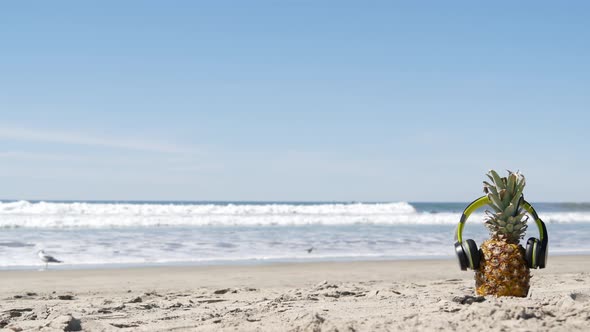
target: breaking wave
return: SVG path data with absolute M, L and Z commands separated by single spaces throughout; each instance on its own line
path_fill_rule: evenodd
M 292 225 L 347 225 L 354 224 L 413 225 L 444 225 L 457 224 L 461 214 L 457 212 L 418 211 L 412 204 L 405 202 L 381 203 L 319 203 L 315 204 L 265 203 L 250 204 L 246 203 L 196 203 L 192 204 L 156 203 L 136 203 L 40 202 L 18 201 L 16 202 L 0 202 L 0 228 L 94 228 L 176 226 L 251 226 Z M 590 211 L 566 211 L 539 213 L 544 221 L 550 223 L 572 223 L 577 222 L 590 223 Z M 475 212 L 470 220 L 481 221 L 484 214 Z

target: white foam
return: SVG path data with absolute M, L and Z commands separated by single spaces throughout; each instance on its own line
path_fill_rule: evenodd
M 26 201 L 0 203 L 0 215 L 13 213 L 22 214 L 58 214 L 62 213 L 79 214 L 136 214 L 149 215 L 153 214 L 168 215 L 181 215 L 194 213 L 199 214 L 225 215 L 306 214 L 399 214 L 416 213 L 415 207 L 406 202 L 371 204 L 364 203 L 336 204 L 151 204 L 99 203 L 53 203 L 43 202 L 33 203 Z
M 184 226 L 231 226 L 286 225 L 319 225 L 376 224 L 393 225 L 397 224 L 416 225 L 445 225 L 456 224 L 460 217 L 459 213 L 442 212 L 438 213 L 417 212 L 413 206 L 406 202 L 372 204 L 366 203 L 337 204 L 151 204 L 79 203 L 66 203 L 17 201 L 17 202 L 0 203 L 0 228 L 100 228 L 123 227 Z M 590 223 L 590 212 L 551 212 L 541 214 L 544 221 L 552 223 L 568 223 L 577 222 Z M 484 216 L 480 213 L 474 213 L 470 220 L 481 221 Z

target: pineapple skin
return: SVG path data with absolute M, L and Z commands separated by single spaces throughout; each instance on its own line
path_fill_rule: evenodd
M 525 250 L 521 245 L 507 242 L 506 240 L 493 237 L 483 242 L 481 249 L 482 254 L 479 268 L 476 272 L 475 278 L 476 284 L 476 293 L 483 296 L 487 295 L 504 296 L 526 297 L 528 293 L 530 284 L 530 270 L 525 260 Z

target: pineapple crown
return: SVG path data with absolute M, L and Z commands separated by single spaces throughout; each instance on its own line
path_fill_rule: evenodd
M 488 229 L 492 238 L 499 239 L 503 239 L 511 243 L 518 243 L 523 237 L 526 230 L 528 217 L 525 211 L 518 206 L 525 186 L 525 177 L 519 172 L 514 172 L 508 171 L 508 177 L 500 177 L 496 171 L 491 170 L 486 174 L 491 182 L 483 181 L 484 186 L 483 190 L 489 200 L 489 205 L 494 211 L 486 210 L 485 225 Z

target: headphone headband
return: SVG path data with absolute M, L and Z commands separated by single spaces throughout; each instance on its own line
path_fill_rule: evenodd
M 471 214 L 476 210 L 485 205 L 489 205 L 490 201 L 487 196 L 483 196 L 470 203 L 464 211 L 462 215 L 459 223 L 456 230 L 455 235 L 455 242 L 463 243 L 462 234 L 463 228 L 465 223 Z M 548 237 L 546 228 L 544 222 L 540 219 L 538 215 L 532 206 L 521 196 L 519 203 L 519 206 L 522 206 L 526 211 L 532 215 L 539 230 L 541 242 L 546 245 L 548 241 Z

